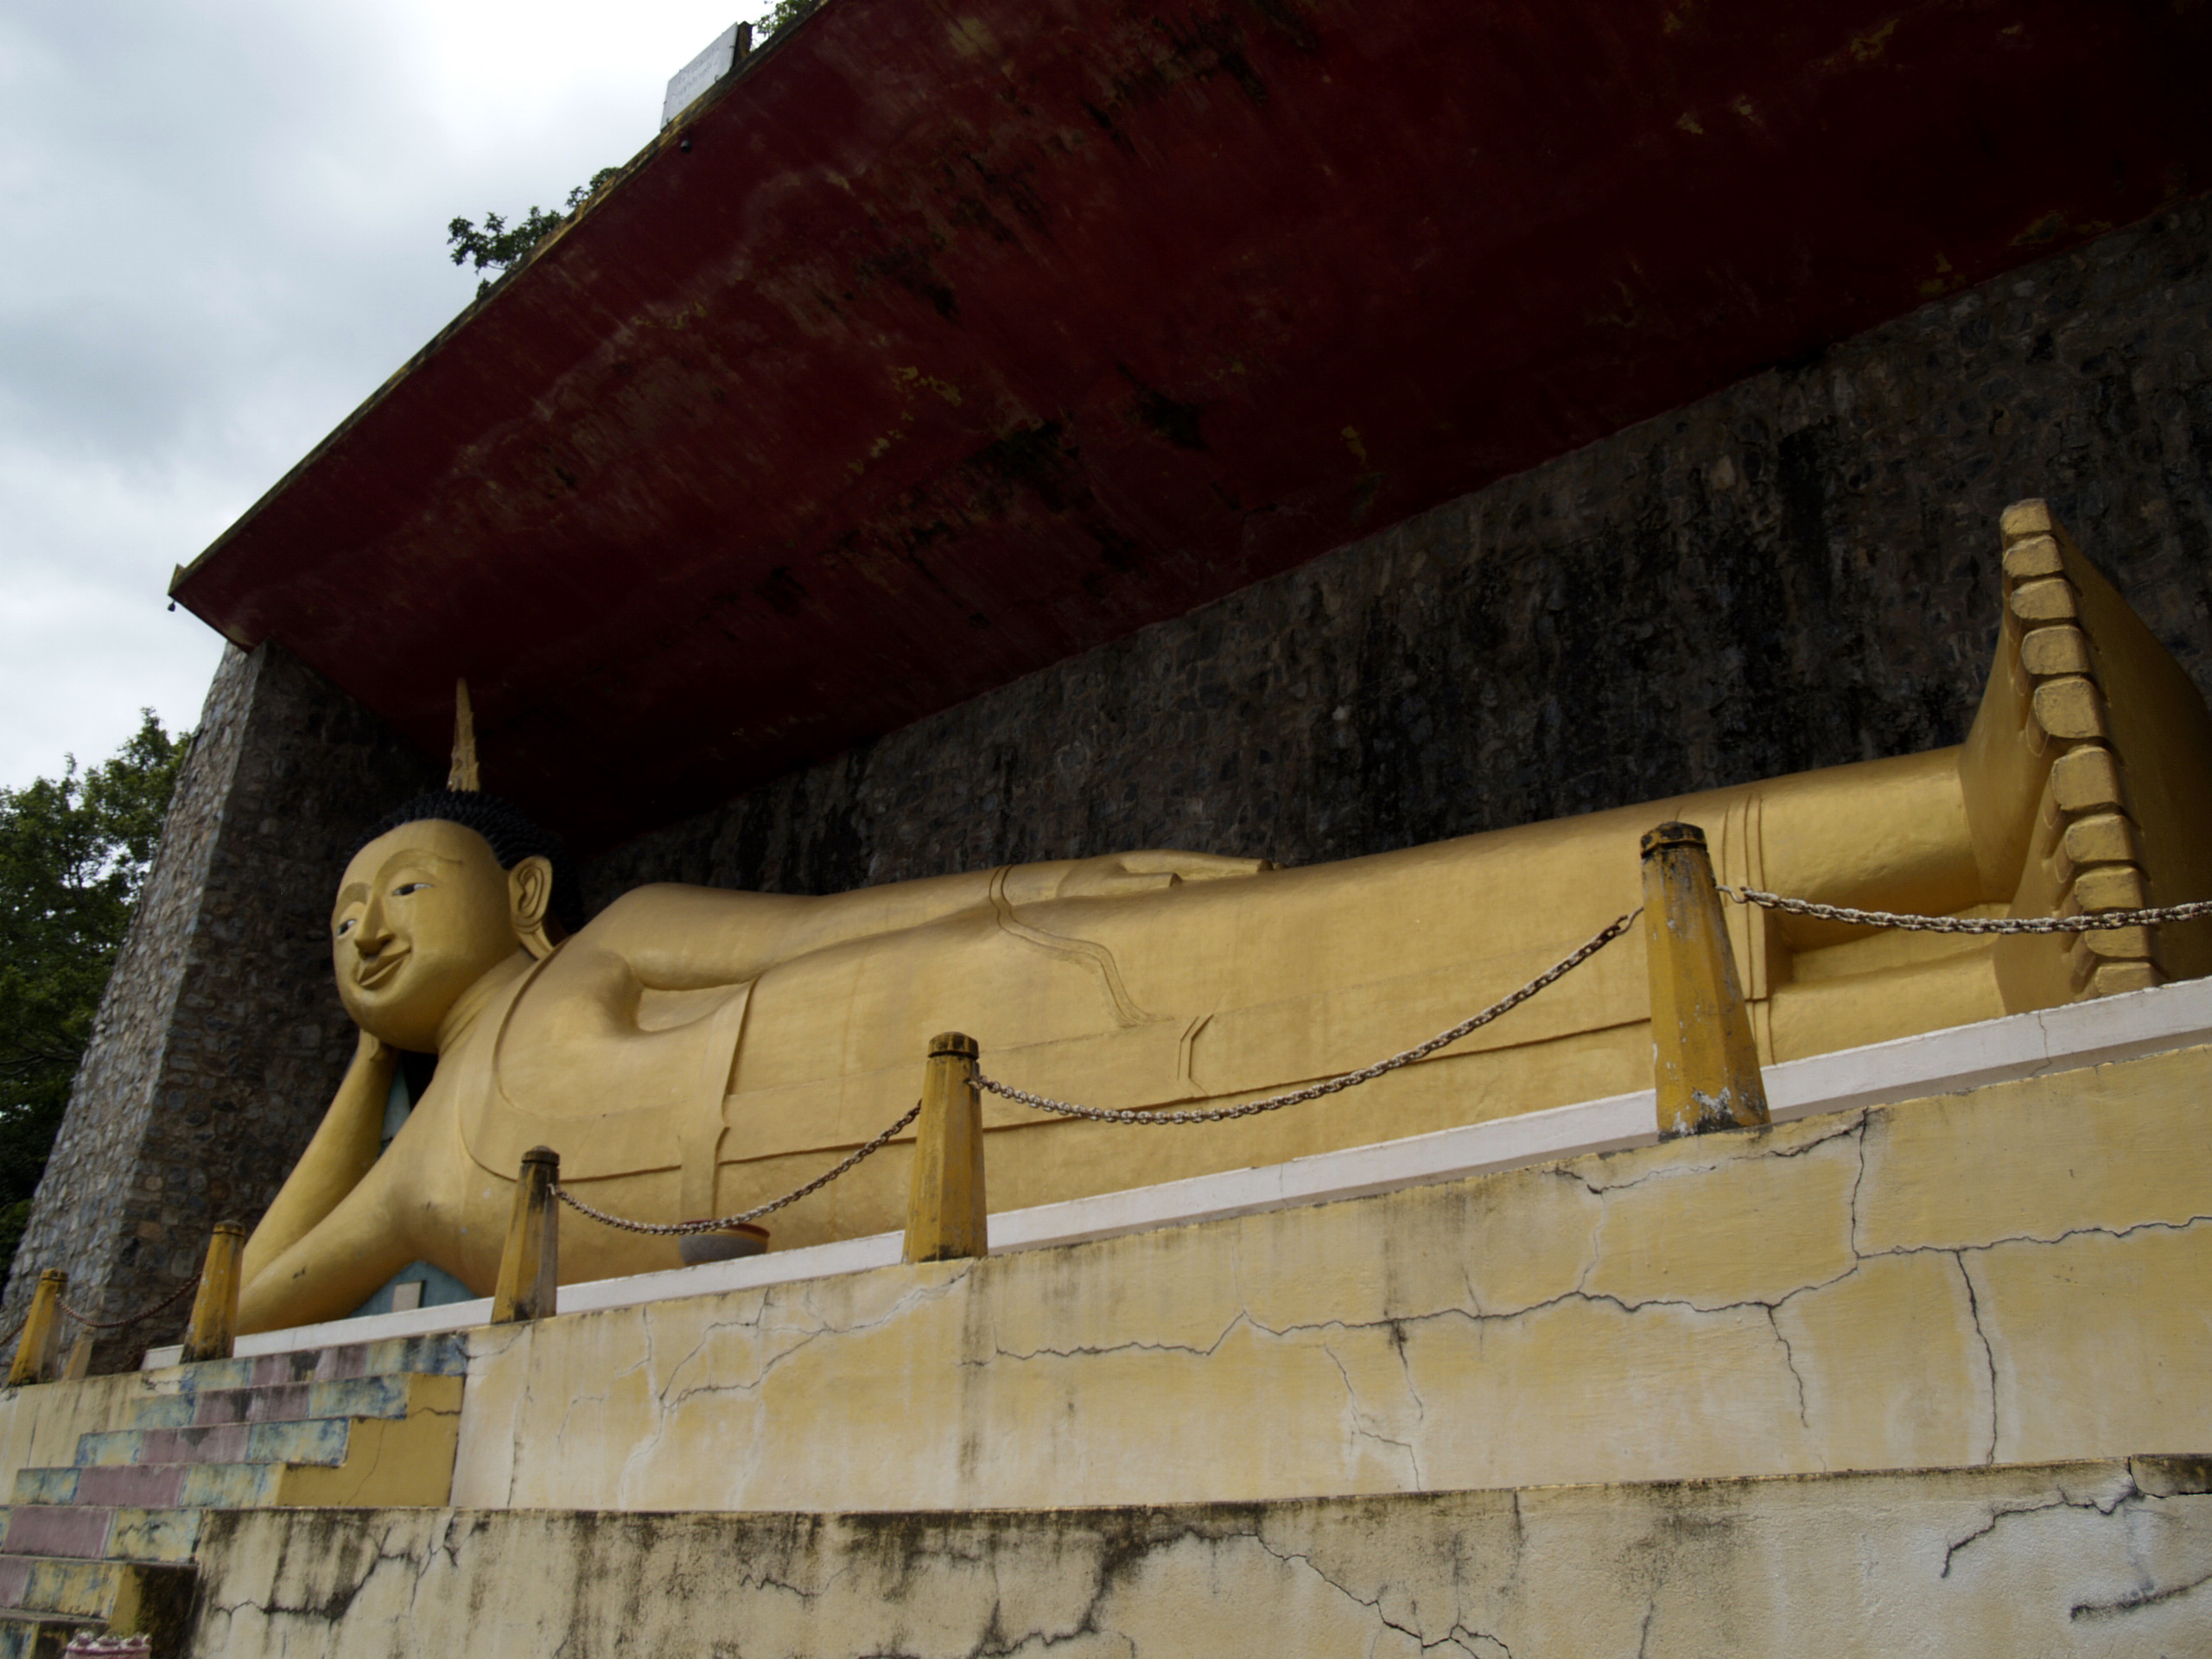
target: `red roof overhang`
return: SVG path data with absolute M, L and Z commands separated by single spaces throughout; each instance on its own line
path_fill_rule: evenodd
M 590 845 L 632 832 L 1300 563 L 1348 539 L 2201 188 L 2212 168 L 2212 10 L 2160 4 L 1708 0 L 1209 0 L 1151 10 L 1118 0 L 833 0 L 671 127 L 572 224 L 431 344 L 177 579 L 176 597 L 241 645 L 276 639 L 433 753 L 446 742 L 454 676 L 471 681 L 489 782 Z

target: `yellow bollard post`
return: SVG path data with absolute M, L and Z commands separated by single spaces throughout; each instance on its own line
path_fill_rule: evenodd
M 980 1093 L 974 1085 L 979 1048 L 974 1038 L 950 1032 L 933 1038 L 930 1043 L 911 1181 L 909 1214 L 902 1260 L 912 1263 L 982 1256 L 988 1254 L 988 1229 Z
M 493 1325 L 528 1321 L 554 1314 L 557 1303 L 557 1220 L 554 1189 L 558 1184 L 559 1156 L 553 1149 L 537 1146 L 524 1154 L 495 1288 Z
M 43 1382 L 51 1373 L 60 1332 L 60 1301 L 67 1290 L 67 1278 L 63 1270 L 50 1268 L 41 1272 L 7 1382 L 10 1388 Z
M 232 1357 L 241 1285 L 239 1265 L 246 1234 L 241 1224 L 226 1221 L 216 1224 L 211 1236 L 183 1343 L 181 1362 L 187 1363 Z
M 86 1332 L 80 1334 L 73 1344 L 67 1360 L 62 1366 L 60 1381 L 82 1381 L 87 1376 L 95 1344 L 95 1332 Z
M 1647 941 L 1658 1128 L 1662 1140 L 1770 1122 L 1759 1067 L 1703 830 L 1696 825 L 1668 822 L 1643 836 L 1643 926 Z

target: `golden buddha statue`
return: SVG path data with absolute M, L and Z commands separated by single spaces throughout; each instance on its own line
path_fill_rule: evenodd
M 410 804 L 373 831 L 344 871 L 332 920 L 335 976 L 360 1041 L 327 1117 L 246 1249 L 241 1328 L 264 1330 L 341 1316 L 418 1258 L 489 1294 L 522 1153 L 540 1143 L 559 1152 L 563 1182 L 599 1209 L 656 1222 L 735 1212 L 798 1185 L 893 1120 L 916 1099 L 928 1037 L 954 1028 L 978 1037 L 988 1071 L 1015 1086 L 1114 1109 L 1230 1103 L 1332 1075 L 1408 1046 L 1522 982 L 1638 900 L 1638 836 L 1664 818 L 1704 826 L 1721 880 L 1826 902 L 1935 913 L 2036 915 L 2212 897 L 2212 719 L 2190 681 L 2036 501 L 2006 512 L 2003 625 L 1988 688 L 1965 744 L 1302 869 L 1195 853 L 1150 852 L 1014 867 L 811 898 L 658 885 L 628 893 L 568 938 L 556 919 L 565 875 L 557 842 L 476 788 L 466 734 L 448 791 Z M 1359 1145 L 1649 1086 L 1651 1052 L 1642 938 L 1633 931 L 1575 973 L 1459 1045 L 1325 1103 L 1202 1128 L 1135 1131 L 985 1102 L 992 1204 L 1014 1208 Z M 1762 1060 L 1787 1059 L 2212 970 L 2212 926 L 2000 938 L 1885 932 L 1732 907 L 1732 938 Z M 779 1243 L 804 1245 L 903 1224 L 907 1141 L 779 1216 Z M 565 1282 L 679 1266 L 676 1243 L 568 1218 L 559 1255 Z M 378 1144 L 398 1051 L 435 1054 L 435 1075 L 387 1149 Z

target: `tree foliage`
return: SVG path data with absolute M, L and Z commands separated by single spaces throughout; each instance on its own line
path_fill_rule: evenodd
M 21 790 L 0 786 L 0 1255 L 13 1259 L 103 993 L 152 857 L 190 734 L 169 735 L 149 709 L 139 729 L 110 760 L 80 773 L 73 756 L 59 779 L 39 779 Z
M 570 190 L 562 210 L 551 213 L 533 205 L 520 221 L 510 228 L 502 215 L 487 211 L 480 228 L 467 218 L 456 217 L 448 225 L 448 244 L 451 261 L 458 266 L 471 263 L 478 272 L 495 268 L 502 274 L 524 259 L 540 241 L 567 220 L 607 181 L 620 173 L 618 168 L 606 168 L 596 173 L 588 183 Z M 480 279 L 478 290 L 480 296 L 490 289 L 493 277 Z
M 532 205 L 520 220 L 510 226 L 504 215 L 486 211 L 480 226 L 463 216 L 450 220 L 448 233 L 449 257 L 455 265 L 472 265 L 478 273 L 493 270 L 503 274 L 522 261 L 548 235 L 569 219 L 600 188 L 621 170 L 612 167 L 596 172 L 588 184 L 571 189 L 561 211 L 549 211 Z M 775 0 L 754 26 L 756 39 L 778 33 L 812 14 L 823 0 Z M 479 281 L 478 297 L 488 291 L 495 277 L 485 276 Z

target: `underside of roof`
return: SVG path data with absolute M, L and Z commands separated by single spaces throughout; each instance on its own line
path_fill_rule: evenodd
M 700 100 L 568 226 L 407 365 L 175 581 L 178 600 L 242 645 L 274 639 L 434 753 L 447 741 L 454 676 L 471 682 L 487 781 L 589 846 L 617 839 L 1288 568 L 1368 531 L 2205 188 L 2212 157 L 2201 71 L 2212 58 L 2212 9 L 2143 3 L 1684 0 L 1207 0 L 1157 9 L 1120 0 L 832 0 Z

